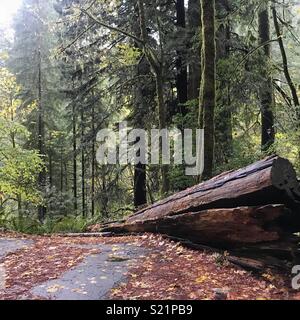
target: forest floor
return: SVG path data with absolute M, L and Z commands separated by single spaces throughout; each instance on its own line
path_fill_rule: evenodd
M 0 233 L 0 300 L 17 299 L 83 300 L 120 299 L 150 299 L 159 300 L 163 299 L 204 300 L 216 299 L 249 300 L 275 300 L 300 299 L 300 292 L 291 291 L 291 276 L 266 270 L 264 274 L 256 275 L 231 264 L 214 254 L 184 248 L 179 244 L 156 235 L 130 236 L 105 238 L 93 237 L 87 238 L 52 236 L 28 236 L 10 233 Z

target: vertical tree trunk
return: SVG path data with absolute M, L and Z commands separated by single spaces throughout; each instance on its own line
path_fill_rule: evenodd
M 199 125 L 203 122 L 204 134 L 204 169 L 203 178 L 206 179 L 211 177 L 213 172 L 214 158 L 215 132 L 215 116 L 216 94 L 216 53 L 215 30 L 215 0 L 201 0 L 202 22 L 202 42 L 203 40 L 202 51 L 203 77 L 201 84 L 200 106 L 199 115 Z M 202 119 L 201 120 L 203 114 L 203 121 Z
M 192 49 L 195 45 L 194 46 L 194 41 L 200 37 L 196 36 L 199 35 L 201 27 L 201 21 L 200 4 L 199 0 L 189 0 L 188 9 L 188 24 L 191 41 L 190 43 L 192 60 L 189 65 L 188 84 L 188 100 L 194 100 L 199 99 L 199 93 L 201 78 L 201 67 L 198 50 Z
M 264 59 L 265 62 L 263 68 L 262 75 L 263 79 L 261 85 L 260 95 L 261 105 L 261 120 L 262 124 L 261 129 L 261 140 L 262 150 L 268 150 L 269 147 L 274 144 L 275 138 L 274 119 L 273 110 L 273 89 L 272 78 L 270 74 L 268 66 L 271 56 L 270 33 L 269 11 L 268 2 L 262 6 L 263 7 L 259 14 L 259 32 L 260 44 L 263 45 L 265 58 Z
M 144 164 L 138 163 L 140 164 L 135 165 L 134 172 L 134 204 L 135 208 L 137 208 L 147 203 L 146 190 L 146 167 Z
M 294 104 L 295 107 L 299 107 L 299 99 L 298 97 L 296 88 L 290 75 L 290 74 L 288 66 L 288 60 L 287 56 L 283 42 L 282 35 L 282 31 L 279 25 L 275 4 L 273 4 L 272 8 L 272 12 L 274 24 L 279 45 L 282 58 L 283 68 L 284 74 L 289 87 L 291 92 L 292 97 Z M 299 120 L 300 118 L 300 111 L 298 110 L 297 109 Z
M 231 28 L 229 18 L 220 25 L 217 31 L 217 63 L 219 63 L 221 67 L 220 68 L 217 95 L 216 129 L 215 139 L 216 137 L 216 147 L 219 151 L 216 155 L 216 163 L 227 163 L 232 154 L 233 150 L 232 141 L 233 143 L 232 126 L 232 113 L 231 108 L 230 85 L 230 80 L 225 66 L 230 56 L 230 40 Z M 228 0 L 216 0 L 216 9 L 218 17 L 221 19 L 230 14 L 230 5 Z
M 159 121 L 159 129 L 161 130 L 166 128 L 166 117 L 164 101 L 163 82 L 163 77 L 162 73 L 157 72 L 156 77 L 156 87 L 158 103 Z M 161 165 L 161 177 L 162 175 L 161 191 L 162 195 L 168 194 L 169 188 L 168 165 Z M 160 153 L 162 152 L 162 148 L 160 146 Z
M 51 150 L 50 150 L 48 154 L 49 160 L 49 183 L 51 189 L 53 186 L 53 162 Z
M 11 112 L 10 110 L 11 116 L 11 122 L 14 122 L 14 112 L 13 101 L 14 103 L 12 96 L 10 99 L 10 104 Z M 16 144 L 15 133 L 14 131 L 11 132 L 11 136 L 12 144 L 13 148 L 16 148 Z
M 86 208 L 85 189 L 85 156 L 84 137 L 84 113 L 82 109 L 81 111 L 81 166 L 82 182 L 81 186 L 82 196 L 82 216 L 85 217 L 86 217 Z
M 91 167 L 92 165 L 91 190 L 91 214 L 93 218 L 95 214 L 95 169 L 96 165 L 95 156 L 96 151 L 95 146 L 96 133 L 95 130 L 95 110 L 94 105 L 93 103 L 92 112 L 92 130 L 93 134 L 92 149 L 92 160 Z
M 188 76 L 187 67 L 185 59 L 186 55 L 186 50 L 184 50 L 185 42 L 180 45 L 182 46 L 177 52 L 176 66 L 177 70 L 176 86 L 177 88 L 177 98 L 179 105 L 179 109 L 182 115 L 186 115 L 186 109 L 185 105 L 188 99 Z M 178 35 L 183 35 L 186 27 L 186 18 L 184 0 L 176 0 L 176 16 L 178 31 Z
M 65 189 L 66 193 L 69 189 L 68 180 L 68 163 L 66 159 L 64 162 L 64 170 L 65 180 L 64 178 Z
M 77 201 L 77 148 L 76 129 L 76 120 L 75 107 L 73 104 L 72 115 L 72 121 L 73 129 L 72 127 L 73 133 L 73 188 L 74 206 L 74 211 L 76 212 L 78 208 Z
M 145 117 L 149 111 L 148 102 L 153 99 L 154 93 L 151 89 L 151 82 L 145 81 L 141 82 L 137 82 L 135 87 L 134 94 L 134 100 L 135 114 L 133 122 L 133 126 L 137 128 L 141 128 L 145 127 Z M 146 164 L 139 163 L 134 166 L 134 203 L 135 209 L 147 203 L 146 172 Z M 137 67 L 137 76 L 144 76 L 145 78 L 151 74 L 150 68 L 148 62 L 143 57 Z M 138 153 L 137 156 L 141 156 Z
M 17 194 L 18 213 L 19 220 L 23 218 L 22 203 L 22 198 L 21 194 Z M 13 123 L 15 119 L 14 118 L 14 111 L 13 104 L 13 100 L 11 97 L 10 101 L 11 113 L 11 122 Z M 14 150 L 16 148 L 16 146 L 15 131 L 11 132 L 12 146 Z M 2 208 L 2 203 L 1 205 L 1 210 Z M 0 196 L 2 195 L 0 192 Z
M 64 181 L 64 166 L 63 159 L 64 161 L 63 156 L 63 147 L 61 147 L 60 154 L 60 187 L 61 197 L 63 193 Z
M 108 190 L 107 186 L 106 175 L 105 168 L 102 168 L 102 189 L 101 202 L 102 206 L 101 208 L 101 212 L 104 218 L 108 218 L 108 204 L 109 200 L 108 195 Z
M 22 200 L 22 197 L 19 193 L 19 195 L 17 195 L 18 211 L 18 215 L 19 219 L 22 219 L 23 217 Z
M 38 51 L 38 97 L 37 101 L 38 105 L 38 148 L 40 156 L 41 156 L 43 161 L 45 162 L 45 133 L 43 113 L 42 96 L 42 64 L 41 49 L 39 46 Z M 39 174 L 38 181 L 40 189 L 43 193 L 45 193 L 46 183 L 46 170 L 45 165 L 42 170 Z M 44 204 L 40 204 L 38 208 L 38 216 L 40 221 L 43 221 L 45 217 L 46 213 L 46 208 Z

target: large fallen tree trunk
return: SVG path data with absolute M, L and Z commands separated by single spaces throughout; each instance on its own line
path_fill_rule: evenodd
M 233 208 L 241 206 L 260 206 L 277 203 L 285 204 L 288 207 L 294 208 L 300 198 L 300 190 L 295 171 L 289 161 L 285 159 L 275 156 L 257 162 L 245 168 L 235 171 L 224 173 L 210 180 L 178 193 L 154 204 L 130 216 L 126 222 L 131 223 L 170 216 L 193 212 L 197 212 L 209 209 L 224 208 Z
M 169 197 L 130 216 L 122 223 L 117 223 L 105 226 L 103 231 L 124 232 L 154 232 L 176 236 L 188 239 L 196 243 L 211 244 L 225 247 L 228 246 L 276 241 L 285 237 L 289 233 L 300 230 L 300 214 L 297 209 L 299 209 L 300 191 L 299 184 L 294 169 L 288 160 L 275 156 L 257 162 L 243 169 L 222 174 L 212 179 Z
M 177 215 L 173 215 L 140 221 L 128 221 L 124 223 L 110 225 L 108 228 L 112 231 L 121 233 L 126 232 L 134 233 L 145 232 L 161 233 L 188 239 L 194 242 L 225 247 L 230 245 L 260 243 L 262 242 L 279 240 L 282 236 L 282 232 L 278 225 L 279 218 L 285 215 L 287 210 L 283 205 L 269 205 L 262 207 L 245 207 L 216 209 L 212 209 L 196 212 L 185 213 Z

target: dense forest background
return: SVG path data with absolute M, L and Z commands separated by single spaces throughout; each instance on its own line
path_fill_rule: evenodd
M 23 0 L 23 4 L 14 18 L 12 30 L 0 29 L 0 226 L 28 232 L 46 232 L 83 229 L 90 223 L 115 219 L 127 214 L 144 205 L 224 171 L 241 167 L 274 152 L 289 159 L 300 173 L 300 108 L 299 104 L 300 64 L 300 4 L 292 0 L 215 0 Z M 102 128 L 118 129 L 120 121 L 127 121 L 131 127 L 144 129 L 172 127 L 197 129 L 205 128 L 205 171 L 202 177 L 185 176 L 185 166 L 135 165 L 101 165 L 96 161 L 97 133 Z

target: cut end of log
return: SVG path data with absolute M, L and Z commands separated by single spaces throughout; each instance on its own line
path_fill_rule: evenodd
M 280 190 L 282 190 L 286 192 L 288 196 L 294 199 L 300 200 L 300 187 L 299 183 L 297 179 L 296 173 L 293 167 L 289 161 L 285 159 L 281 158 L 277 158 L 273 163 L 271 171 L 271 177 L 273 185 Z

